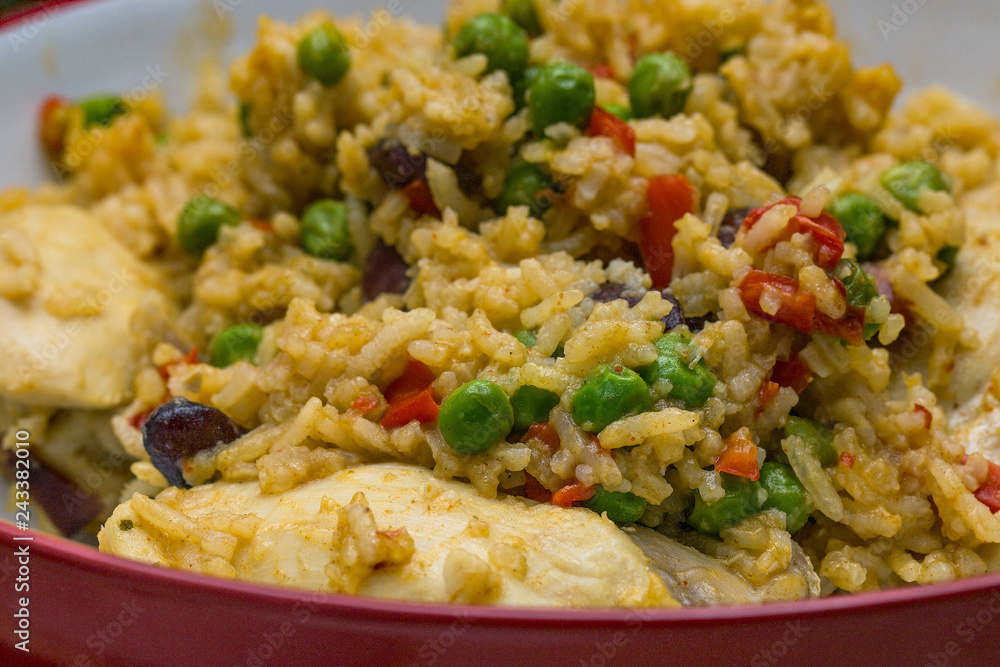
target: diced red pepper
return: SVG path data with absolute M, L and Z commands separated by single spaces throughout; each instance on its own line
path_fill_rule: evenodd
M 806 333 L 812 333 L 816 312 L 815 295 L 800 290 L 799 281 L 793 278 L 751 269 L 739 284 L 739 292 L 744 305 L 749 311 L 770 321 L 778 323 Z M 774 315 L 764 311 L 760 304 L 761 297 L 768 286 L 780 296 L 780 304 Z
M 544 445 L 548 449 L 550 453 L 554 453 L 560 449 L 561 443 L 559 436 L 554 427 L 549 422 L 539 422 L 531 425 L 528 429 L 523 439 L 525 443 L 533 440 L 537 441 Z
M 817 311 L 815 295 L 801 290 L 798 280 L 785 276 L 763 272 L 752 268 L 739 284 L 740 296 L 747 310 L 769 321 L 784 325 L 808 334 L 818 331 L 844 339 L 853 345 L 863 344 L 864 322 L 864 310 L 853 306 L 848 306 L 844 316 L 837 320 Z M 780 302 L 777 310 L 773 314 L 763 311 L 760 301 L 766 287 L 778 295 Z M 843 290 L 843 284 L 838 285 Z
M 368 413 L 375 409 L 379 405 L 379 401 L 377 397 L 371 394 L 361 394 L 351 403 L 351 409 L 363 415 Z
M 817 311 L 813 329 L 845 340 L 853 345 L 861 345 L 864 339 L 865 311 L 861 308 L 848 305 L 844 316 L 839 319 L 835 320 Z
M 756 414 L 761 414 L 780 392 L 780 385 L 773 381 L 767 381 L 762 384 L 758 391 L 756 399 Z
M 387 410 L 379 423 L 385 428 L 392 428 L 405 425 L 415 420 L 421 423 L 433 421 L 437 419 L 439 407 L 435 401 L 433 388 L 429 386 L 416 394 L 409 395 L 390 403 Z
M 38 129 L 40 142 L 50 158 L 58 158 L 63 152 L 65 145 L 65 133 L 68 119 L 67 115 L 70 107 L 65 98 L 56 95 L 52 95 L 44 99 L 38 110 Z
M 141 429 L 148 419 L 149 417 L 159 406 L 151 406 L 145 410 L 134 415 L 129 420 L 129 422 L 132 427 L 137 429 Z
M 783 387 L 791 387 L 797 394 L 801 394 L 807 387 L 812 375 L 812 371 L 798 355 L 794 355 L 789 361 L 777 361 L 774 366 L 772 371 L 771 380 Z
M 180 364 L 185 364 L 192 365 L 198 363 L 198 353 L 197 348 L 192 347 L 189 352 L 179 359 L 162 365 L 157 368 L 157 370 L 163 380 L 168 381 L 173 368 Z
M 715 464 L 716 470 L 743 477 L 756 481 L 761 477 L 757 459 L 758 449 L 751 438 L 749 428 L 742 427 L 724 440 L 724 447 Z
M 542 503 L 546 503 L 551 501 L 553 494 L 547 489 L 530 474 L 525 473 L 525 496 L 531 500 Z
M 995 513 L 1000 509 L 1000 466 L 992 462 L 988 462 L 988 471 L 986 479 L 974 493 L 976 498 L 986 505 Z
M 435 375 L 425 364 L 411 358 L 402 374 L 387 386 L 383 394 L 389 404 L 386 412 L 379 423 L 384 427 L 389 428 L 401 426 L 415 420 L 423 423 L 435 420 L 438 414 L 439 406 L 434 400 L 434 394 L 432 384 Z
M 855 457 L 848 452 L 841 452 L 839 456 L 840 462 L 848 468 L 853 468 L 855 461 Z
M 610 64 L 604 63 L 593 65 L 587 68 L 588 71 L 596 77 L 611 79 L 615 78 L 614 71 Z
M 397 538 L 407 530 L 404 528 L 398 528 L 391 530 L 387 531 L 377 530 L 376 533 L 379 536 L 383 537 L 388 540 L 393 540 Z
M 693 213 L 697 205 L 697 194 L 690 182 L 682 174 L 657 175 L 648 180 L 647 195 L 648 213 L 640 220 L 639 235 L 639 245 L 645 268 L 650 275 L 655 289 L 662 289 L 669 286 L 672 276 L 674 261 L 672 241 L 676 233 L 675 222 L 687 214 Z
M 924 429 L 929 429 L 931 426 L 933 420 L 933 416 L 930 410 L 924 406 L 919 404 L 915 404 L 913 409 L 916 413 L 920 414 L 923 418 L 924 424 Z
M 828 272 L 834 268 L 843 255 L 846 235 L 839 221 L 824 210 L 815 219 L 798 213 L 790 219 L 784 233 L 774 241 L 786 240 L 796 233 L 806 233 L 812 236 L 817 245 L 816 264 Z M 742 226 L 747 230 L 751 229 L 767 211 L 776 206 L 783 205 L 792 205 L 801 211 L 801 198 L 789 197 L 774 204 L 753 210 L 743 219 Z
M 590 137 L 602 136 L 610 138 L 616 146 L 624 152 L 633 157 L 635 156 L 635 132 L 627 123 L 613 114 L 600 107 L 595 107 L 585 134 Z
M 386 388 L 383 394 L 387 402 L 391 403 L 403 398 L 417 393 L 423 390 L 431 384 L 435 378 L 433 371 L 424 364 L 411 358 L 401 375 L 391 382 Z
M 274 231 L 272 222 L 268 220 L 253 218 L 247 220 L 252 226 L 260 230 L 265 232 L 270 233 Z
M 429 186 L 424 180 L 415 180 L 402 188 L 401 191 L 407 198 L 412 209 L 417 212 L 437 218 L 441 218 L 441 212 L 435 203 Z
M 561 507 L 569 507 L 576 503 L 591 498 L 594 494 L 594 487 L 591 485 L 585 485 L 577 482 L 569 484 L 561 488 L 552 494 L 551 503 Z

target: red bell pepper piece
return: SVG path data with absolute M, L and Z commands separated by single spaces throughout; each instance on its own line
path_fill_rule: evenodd
M 38 126 L 39 140 L 49 157 L 54 159 L 60 156 L 65 146 L 64 142 L 67 123 L 67 113 L 69 109 L 69 105 L 65 98 L 52 94 L 44 99 L 38 110 Z
M 545 503 L 550 502 L 553 494 L 547 489 L 530 474 L 525 473 L 525 497 L 536 502 Z
M 635 132 L 627 123 L 613 114 L 600 107 L 595 107 L 591 116 L 590 121 L 585 133 L 588 137 L 602 136 L 610 138 L 619 149 L 633 157 L 635 156 Z
M 375 409 L 379 403 L 378 398 L 370 394 L 362 394 L 353 401 L 350 408 L 363 415 Z
M 574 503 L 589 499 L 594 495 L 594 487 L 591 485 L 586 485 L 576 482 L 564 486 L 552 494 L 551 503 L 561 507 L 570 507 Z
M 402 374 L 390 383 L 383 392 L 386 401 L 392 403 L 421 391 L 430 385 L 435 379 L 433 372 L 423 363 L 411 358 Z
M 986 479 L 974 493 L 975 497 L 991 509 L 995 514 L 1000 508 L 1000 466 L 992 462 L 988 462 L 988 471 Z
M 839 221 L 824 210 L 815 219 L 798 213 L 790 219 L 784 233 L 774 241 L 786 240 L 796 233 L 806 233 L 812 236 L 817 245 L 816 264 L 825 270 L 830 271 L 835 267 L 843 254 L 846 235 Z M 791 205 L 801 210 L 801 198 L 789 197 L 774 204 L 753 210 L 743 219 L 742 226 L 747 230 L 751 229 L 768 210 L 779 205 Z
M 773 381 L 766 381 L 759 388 L 756 399 L 756 407 L 755 412 L 757 415 L 761 414 L 780 392 L 780 385 Z
M 756 481 L 761 476 L 757 460 L 758 449 L 751 438 L 749 428 L 742 427 L 724 440 L 724 447 L 715 464 L 716 470 L 743 477 Z
M 531 425 L 528 429 L 523 439 L 524 442 L 535 440 L 546 446 L 550 453 L 554 453 L 560 449 L 561 443 L 559 436 L 554 427 L 549 422 L 539 422 Z
M 269 220 L 254 218 L 247 220 L 252 226 L 261 231 L 268 233 L 274 232 L 273 223 Z
M 747 310 L 769 321 L 784 325 L 808 334 L 818 331 L 844 339 L 853 345 L 863 344 L 864 322 L 864 309 L 852 306 L 848 306 L 844 316 L 837 320 L 817 311 L 815 295 L 800 289 L 798 280 L 785 276 L 763 272 L 752 268 L 741 281 L 738 287 L 742 301 Z M 770 287 L 780 298 L 778 309 L 772 314 L 765 311 L 759 303 L 766 287 Z M 842 290 L 843 285 L 836 281 Z
M 800 394 L 806 389 L 811 378 L 812 373 L 808 366 L 802 360 L 798 355 L 794 355 L 789 361 L 777 361 L 774 366 L 772 371 L 771 380 L 783 387 L 790 387 Z
M 922 416 L 924 423 L 925 430 L 930 428 L 933 420 L 933 416 L 930 410 L 924 406 L 920 404 L 915 404 L 913 410 Z
M 403 397 L 389 404 L 388 408 L 380 423 L 384 428 L 393 428 L 407 424 L 415 420 L 422 423 L 433 421 L 437 419 L 439 408 L 438 404 L 434 401 L 434 390 L 429 386 L 420 392 Z
M 739 284 L 740 296 L 747 310 L 770 321 L 778 323 L 806 333 L 812 333 L 816 311 L 815 298 L 813 294 L 800 290 L 799 281 L 793 278 L 751 269 Z M 780 304 L 774 315 L 764 311 L 759 303 L 766 287 L 769 287 L 780 296 Z
M 588 71 L 596 77 L 601 78 L 614 79 L 614 71 L 610 64 L 604 63 L 599 64 L 593 65 L 587 68 Z
M 855 457 L 848 452 L 841 452 L 839 456 L 840 462 L 848 468 L 853 468 L 855 461 Z
M 669 286 L 672 276 L 674 261 L 672 241 L 676 233 L 675 222 L 687 214 L 694 212 L 697 204 L 697 194 L 687 178 L 680 174 L 654 176 L 648 180 L 647 194 L 648 212 L 640 221 L 639 234 L 639 245 L 645 268 L 651 277 L 654 289 L 662 289 Z
M 839 319 L 835 320 L 824 314 L 817 312 L 814 324 L 814 330 L 829 334 L 845 340 L 853 345 L 861 345 L 864 340 L 864 335 L 865 316 L 864 309 L 848 305 L 844 316 Z
M 168 381 L 170 377 L 173 368 L 180 364 L 185 364 L 192 365 L 198 363 L 198 353 L 197 348 L 192 347 L 189 352 L 179 359 L 167 363 L 157 367 L 157 371 L 164 381 Z
M 404 425 L 414 420 L 423 423 L 436 420 L 440 406 L 434 401 L 434 392 L 431 384 L 435 378 L 433 372 L 424 364 L 411 358 L 402 374 L 387 386 L 383 394 L 389 405 L 380 422 L 383 427 L 390 428 Z
M 441 218 L 441 212 L 433 200 L 432 194 L 428 184 L 422 180 L 415 180 L 399 190 L 407 197 L 410 206 L 414 211 L 437 218 Z

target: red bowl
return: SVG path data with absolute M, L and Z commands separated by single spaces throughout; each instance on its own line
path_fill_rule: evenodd
M 800 602 L 740 607 L 669 610 L 561 610 L 452 606 L 395 602 L 277 588 L 211 578 L 138 563 L 100 553 L 89 547 L 0 523 L 0 664 L 117 665 L 375 665 L 547 665 L 599 666 L 619 664 L 747 665 L 751 666 L 839 664 L 844 665 L 996 665 L 1000 660 L 1000 574 L 942 584 Z M 26 638 L 30 654 L 14 648 Z
M 19 529 L 0 520 L 0 665 L 243 665 L 440 665 L 463 664 L 517 666 L 652 664 L 781 666 L 814 664 L 924 666 L 1000 665 L 1000 574 L 938 585 L 764 606 L 670 610 L 551 610 L 528 608 L 486 608 L 391 602 L 268 587 L 205 577 L 110 557 L 84 545 Z M 30 106 L 24 92 L 8 102 Z M 51 0 L 46 8 L 73 0 Z M 31 15 L 18 16 L 22 26 Z

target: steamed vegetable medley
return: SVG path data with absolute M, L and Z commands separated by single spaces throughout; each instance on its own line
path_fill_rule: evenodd
M 319 11 L 289 25 L 262 17 L 255 46 L 227 70 L 206 72 L 189 114 L 167 119 L 155 97 L 50 98 L 40 107 L 40 138 L 61 179 L 54 186 L 0 193 L 0 313 L 31 337 L 2 333 L 9 356 L 0 378 L 6 433 L 28 428 L 38 442 L 36 465 L 87 502 L 44 508 L 54 528 L 68 534 L 99 528 L 100 549 L 143 561 L 214 575 L 360 595 L 455 602 L 576 606 L 661 606 L 766 602 L 948 580 L 1000 568 L 1000 441 L 996 419 L 1000 340 L 995 263 L 1000 255 L 1000 125 L 989 115 L 937 88 L 892 107 L 901 85 L 890 66 L 856 69 L 825 5 L 809 0 L 759 2 L 485 0 L 451 4 L 441 30 L 398 18 L 340 19 Z M 45 346 L 73 328 L 59 354 L 48 358 Z

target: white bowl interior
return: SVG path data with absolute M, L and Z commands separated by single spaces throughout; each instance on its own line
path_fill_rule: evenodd
M 36 184 L 50 176 L 35 137 L 35 113 L 41 99 L 52 92 L 72 97 L 103 91 L 139 91 L 160 86 L 174 111 L 184 109 L 199 61 L 209 53 L 209 33 L 220 34 L 218 17 L 225 15 L 233 26 L 232 37 L 222 55 L 228 60 L 252 44 L 258 15 L 263 13 L 288 21 L 320 5 L 337 14 L 366 14 L 381 6 L 424 22 L 439 23 L 448 0 L 397 0 L 388 3 L 371 0 L 197 0 L 101 0 L 44 10 L 0 32 L 0 89 L 5 103 L 0 108 L 0 151 L 6 158 L 0 162 L 0 186 Z M 897 3 L 874 3 L 861 0 L 831 0 L 841 31 L 854 50 L 855 63 L 867 65 L 891 60 L 907 83 L 907 90 L 931 83 L 943 83 L 1000 114 L 1000 63 L 996 58 L 993 38 L 1000 20 L 995 0 L 966 0 L 959 11 L 952 3 L 931 3 L 924 0 L 903 0 Z

